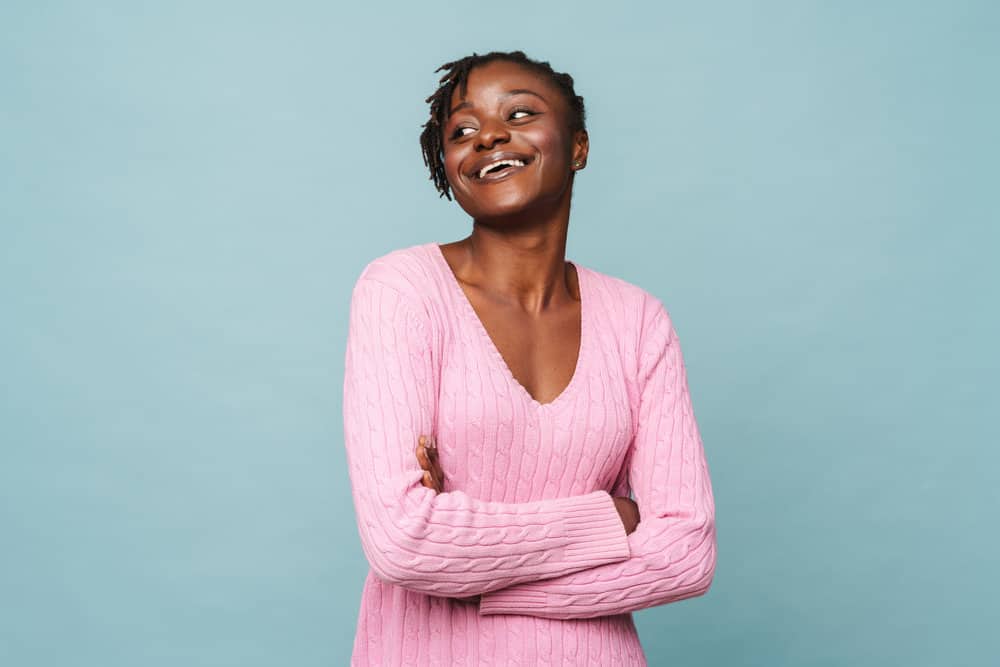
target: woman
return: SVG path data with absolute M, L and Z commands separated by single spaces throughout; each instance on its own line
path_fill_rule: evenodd
M 352 660 L 357 665 L 646 665 L 633 622 L 632 611 L 705 594 L 714 576 L 716 547 L 713 494 L 677 336 L 663 303 L 644 289 L 564 259 L 573 183 L 589 155 L 583 101 L 574 91 L 573 78 L 518 52 L 474 55 L 446 64 L 420 141 L 434 182 L 442 196 L 454 196 L 474 222 L 468 238 L 448 244 L 427 243 L 393 251 L 366 264 L 352 292 L 344 387 L 345 441 L 360 538 L 371 568 L 365 583 Z

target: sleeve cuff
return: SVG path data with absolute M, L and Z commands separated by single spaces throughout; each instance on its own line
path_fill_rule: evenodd
M 612 498 L 606 491 L 596 491 L 580 497 L 576 506 L 566 512 L 563 522 L 565 535 L 571 539 L 565 550 L 565 559 L 586 568 L 627 559 L 630 555 L 628 537 Z
M 530 615 L 531 610 L 540 610 L 548 607 L 548 594 L 542 591 L 529 590 L 530 584 L 514 586 L 481 595 L 478 609 L 480 615 L 501 614 L 523 614 Z

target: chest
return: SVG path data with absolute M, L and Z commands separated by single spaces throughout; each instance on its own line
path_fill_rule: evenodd
M 449 323 L 442 342 L 440 374 L 436 408 L 436 431 L 446 490 L 459 489 L 485 500 L 519 502 L 581 494 L 600 489 L 609 491 L 620 477 L 632 434 L 632 419 L 623 365 L 613 346 L 605 347 L 600 336 L 588 335 L 592 330 L 571 322 L 548 322 L 549 330 L 494 322 L 489 309 L 482 309 L 479 324 L 469 318 L 455 318 Z
M 514 308 L 502 308 L 478 301 L 473 296 L 470 300 L 492 345 L 516 384 L 520 385 L 534 402 L 542 404 L 552 403 L 570 384 L 577 366 L 581 342 L 581 310 L 579 302 L 541 318 L 528 317 Z

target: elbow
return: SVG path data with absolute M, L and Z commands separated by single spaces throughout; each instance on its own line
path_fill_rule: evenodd
M 693 579 L 691 597 L 703 596 L 707 593 L 713 583 L 717 558 L 717 541 L 714 515 L 709 515 L 704 517 L 699 531 L 703 539 L 701 544 L 694 554 L 696 560 L 692 574 Z
M 381 530 L 369 532 L 362 542 L 363 550 L 374 575 L 384 582 L 405 587 L 427 576 L 422 571 L 426 565 L 428 555 L 420 553 L 420 545 L 401 530 L 396 530 L 394 525 L 388 526 L 380 526 Z
M 431 547 L 427 541 L 416 538 L 400 527 L 391 525 L 378 534 L 369 533 L 362 541 L 363 550 L 374 575 L 383 582 L 415 592 L 442 597 L 464 597 L 481 593 L 482 584 L 477 584 L 467 576 L 456 576 L 448 566 L 449 559 Z
M 705 595 L 711 587 L 714 579 L 717 557 L 717 543 L 715 535 L 714 522 L 713 520 L 711 533 L 702 566 L 702 575 L 700 584 L 696 595 L 699 596 Z
M 449 595 L 448 588 L 444 582 L 436 580 L 434 576 L 424 571 L 416 564 L 420 562 L 412 556 L 403 557 L 395 550 L 383 550 L 377 547 L 371 548 L 366 547 L 364 551 L 373 574 L 382 582 L 419 593 L 435 595 Z
M 420 532 L 411 527 L 418 522 L 402 510 L 407 503 L 405 498 L 394 495 L 390 498 L 370 497 L 356 503 L 357 522 L 362 549 L 373 574 L 383 582 L 399 586 L 406 586 L 427 576 L 422 571 L 427 570 L 434 556 L 427 552 L 427 546 L 415 536 Z
M 713 583 L 717 557 L 717 542 L 714 515 L 701 513 L 690 516 L 686 539 L 681 543 L 685 546 L 666 553 L 665 570 L 671 575 L 664 578 L 661 603 L 673 602 L 705 595 Z
M 394 557 L 392 551 L 384 551 L 380 545 L 364 545 L 364 552 L 373 574 L 380 580 L 386 583 L 400 586 L 414 578 L 412 572 L 408 572 L 405 566 L 399 559 Z

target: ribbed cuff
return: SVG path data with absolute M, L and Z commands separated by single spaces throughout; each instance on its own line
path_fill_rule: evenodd
M 480 615 L 499 614 L 521 614 L 530 615 L 529 611 L 545 609 L 548 605 L 548 594 L 541 591 L 527 590 L 532 584 L 514 586 L 481 595 L 478 610 Z
M 596 491 L 579 497 L 574 506 L 565 513 L 563 519 L 564 534 L 571 540 L 564 551 L 564 558 L 571 563 L 586 567 L 624 560 L 631 555 L 624 526 L 610 494 L 604 491 Z

